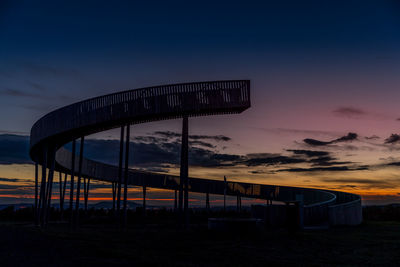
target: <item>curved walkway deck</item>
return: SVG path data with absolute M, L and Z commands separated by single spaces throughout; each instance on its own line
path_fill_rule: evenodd
M 54 170 L 71 174 L 71 170 L 76 166 L 80 166 L 80 176 L 110 182 L 116 182 L 121 172 L 118 167 L 82 158 L 81 162 L 69 151 L 63 148 L 65 144 L 83 136 L 119 127 L 125 125 L 138 124 L 152 121 L 199 116 L 240 113 L 250 107 L 250 80 L 236 80 L 165 85 L 126 91 L 94 98 L 73 104 L 54 111 L 44 116 L 33 125 L 31 133 L 30 155 L 35 162 L 50 169 L 48 178 L 44 177 L 44 187 L 49 189 L 43 191 L 43 202 L 50 204 L 51 196 L 51 188 L 48 184 L 52 182 Z M 304 200 L 304 214 L 305 222 L 311 224 L 316 221 L 331 220 L 331 224 L 357 224 L 361 222 L 361 200 L 359 196 L 347 193 L 305 188 L 231 182 L 194 178 L 188 178 L 188 191 L 193 192 L 230 195 L 287 202 L 296 200 L 296 195 L 302 195 Z M 178 190 L 180 185 L 180 177 L 176 176 L 146 172 L 129 169 L 127 179 L 127 184 L 157 188 Z

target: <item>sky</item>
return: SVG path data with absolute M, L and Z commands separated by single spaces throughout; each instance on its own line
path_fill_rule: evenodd
M 190 177 L 221 179 L 226 175 L 228 180 L 342 190 L 362 195 L 364 204 L 400 203 L 400 111 L 397 103 L 400 98 L 400 2 L 394 1 L 290 1 L 0 1 L 0 158 L 0 203 L 32 202 L 34 168 L 28 156 L 30 130 L 35 121 L 50 111 L 87 98 L 124 90 L 171 83 L 214 80 L 251 79 L 251 108 L 241 114 L 193 118 L 189 120 L 190 147 Z M 130 167 L 178 174 L 180 119 L 131 126 L 132 154 Z M 117 163 L 118 129 L 88 136 L 86 157 L 113 164 Z M 92 201 L 107 200 L 112 196 L 110 186 L 93 182 Z M 149 194 L 155 204 L 171 203 L 172 193 L 153 189 Z M 131 199 L 141 199 L 140 189 L 132 188 Z M 192 202 L 201 205 L 204 197 L 193 195 Z M 215 204 L 220 200 L 214 196 Z

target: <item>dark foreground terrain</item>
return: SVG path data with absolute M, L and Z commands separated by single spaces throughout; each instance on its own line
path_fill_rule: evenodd
M 335 228 L 327 230 L 302 231 L 295 234 L 289 234 L 287 230 L 258 230 L 243 232 L 216 232 L 207 230 L 205 225 L 197 225 L 186 231 L 179 230 L 172 224 L 134 224 L 126 231 L 119 231 L 109 224 L 105 225 L 95 223 L 83 225 L 78 230 L 70 231 L 67 224 L 51 223 L 46 230 L 41 230 L 28 223 L 0 223 L 0 266 L 116 266 L 120 265 L 141 266 L 232 266 L 291 265 L 315 266 L 326 265 L 371 265 L 394 266 L 400 264 L 400 223 L 387 221 L 367 221 L 357 227 Z

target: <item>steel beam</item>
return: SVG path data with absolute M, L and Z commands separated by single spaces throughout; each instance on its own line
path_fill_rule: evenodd
M 174 203 L 174 211 L 177 211 L 178 198 L 178 194 L 176 189 L 173 191 L 175 192 Z
M 206 195 L 206 210 L 209 211 L 210 209 L 210 203 L 209 196 L 209 192 L 207 192 Z
M 56 153 L 55 147 L 51 147 L 50 152 L 50 156 L 49 160 L 51 165 L 48 173 L 48 183 L 47 202 L 47 209 L 45 210 L 44 217 L 44 224 L 47 225 L 51 208 L 52 190 L 54 174 L 55 162 L 55 151 Z
M 34 212 L 34 220 L 36 227 L 38 224 L 38 164 L 39 163 L 35 162 L 35 195 Z
M 76 142 L 75 138 L 72 142 L 72 146 L 71 163 L 71 172 L 70 191 L 69 209 L 70 215 L 70 224 L 72 227 L 73 223 L 73 208 L 74 190 L 74 182 L 75 168 L 75 164 L 76 146 Z
M 63 220 L 64 204 L 65 192 L 66 188 L 67 174 L 66 172 L 65 175 L 64 180 L 63 180 L 61 171 L 60 173 L 59 171 L 59 192 L 60 198 L 59 196 L 60 214 L 60 220 Z
M 45 200 L 46 192 L 46 184 L 47 176 L 46 172 L 47 166 L 47 145 L 46 147 L 43 151 L 42 166 L 42 178 L 40 190 L 39 209 L 39 215 L 38 213 L 39 218 L 39 222 L 42 227 L 43 224 L 43 215 L 46 204 Z
M 79 211 L 80 195 L 80 191 L 82 172 L 82 162 L 83 158 L 84 140 L 84 136 L 82 136 L 80 141 L 79 162 L 78 170 L 77 189 L 76 196 L 75 215 L 75 226 L 77 227 L 79 223 Z
M 125 159 L 124 178 L 124 190 L 123 209 L 123 227 L 126 228 L 127 224 L 127 200 L 128 186 L 128 182 L 129 162 L 129 155 L 130 135 L 130 125 L 128 124 L 126 128 L 125 155 Z
M 182 123 L 182 132 L 181 151 L 181 155 L 180 178 L 180 197 L 182 193 L 182 189 L 184 189 L 184 219 L 185 227 L 188 227 L 189 223 L 188 199 L 188 144 L 188 117 L 184 115 Z M 182 198 L 181 200 L 180 198 L 180 206 L 181 204 Z
M 143 215 L 146 216 L 146 185 L 143 185 Z
M 119 225 L 121 222 L 121 212 L 120 207 L 121 195 L 122 175 L 123 154 L 124 153 L 123 149 L 125 148 L 123 147 L 124 141 L 124 126 L 121 126 L 120 141 L 119 161 L 118 170 L 118 174 L 117 193 L 117 217 Z
M 85 213 L 87 213 L 88 205 L 88 197 L 89 195 L 90 181 L 92 179 L 88 178 L 84 178 L 84 199 Z
M 112 208 L 113 214 L 115 217 L 116 200 L 116 194 L 117 186 L 116 182 L 112 182 L 112 195 L 113 203 Z
M 223 210 L 225 214 L 226 211 L 226 201 L 227 185 L 227 180 L 225 175 L 224 178 L 224 208 Z

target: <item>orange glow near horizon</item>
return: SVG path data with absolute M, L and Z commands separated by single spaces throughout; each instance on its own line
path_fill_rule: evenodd
M 345 173 L 341 175 L 345 180 L 348 176 L 352 178 L 353 184 L 344 184 L 337 182 L 323 182 L 329 179 L 330 175 L 326 174 L 320 176 L 314 175 L 295 174 L 287 173 L 279 174 L 275 177 L 264 179 L 265 175 L 255 175 L 251 178 L 247 175 L 247 170 L 242 168 L 232 167 L 229 171 L 235 171 L 227 175 L 228 180 L 265 184 L 272 184 L 286 186 L 295 186 L 342 191 L 361 195 L 365 204 L 382 203 L 390 203 L 400 201 L 400 188 L 396 183 L 395 178 L 386 179 L 381 181 L 375 179 L 376 176 L 394 176 L 390 170 L 380 170 L 365 173 L 357 172 Z M 18 180 L 12 183 L 3 181 L 0 182 L 6 188 L 0 189 L 0 202 L 6 203 L 13 199 L 18 202 L 26 200 L 32 201 L 34 198 L 34 181 L 32 178 L 34 169 L 33 165 L 15 165 L 0 165 L 0 170 L 4 178 L 14 179 Z M 111 185 L 92 180 L 91 185 L 96 185 L 90 189 L 89 198 L 90 203 L 98 201 L 112 201 L 111 189 Z M 217 168 L 213 169 L 194 167 L 189 170 L 192 177 L 210 177 L 211 179 L 222 180 L 221 178 L 228 170 Z M 173 191 L 153 188 L 148 188 L 148 201 L 165 202 L 174 202 Z M 139 187 L 130 187 L 128 201 L 142 201 L 142 189 Z M 58 200 L 58 186 L 54 186 L 52 200 Z M 190 200 L 193 203 L 204 201 L 203 196 L 199 196 Z M 210 203 L 220 203 L 221 200 L 214 200 L 210 199 Z M 66 195 L 66 199 L 69 199 L 69 193 L 67 188 Z M 176 173 L 178 170 L 172 170 L 171 173 Z M 364 184 L 370 180 L 372 184 Z M 83 194 L 80 200 L 83 201 Z M 11 185 L 11 189 L 6 187 Z M 245 200 L 241 203 L 247 203 Z

